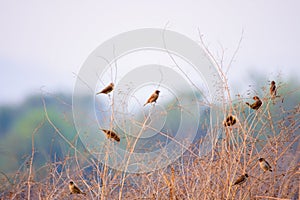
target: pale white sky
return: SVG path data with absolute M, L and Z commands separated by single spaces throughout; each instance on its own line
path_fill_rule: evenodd
M 230 73 L 231 83 L 239 82 L 240 85 L 248 85 L 248 83 L 241 83 L 247 76 L 248 69 L 255 68 L 257 73 L 265 75 L 267 79 L 272 79 L 281 71 L 287 76 L 293 74 L 299 77 L 300 27 L 299 19 L 300 1 L 296 0 L 283 1 L 279 0 L 254 0 L 250 1 L 230 0 L 180 1 L 181 3 L 169 0 L 163 1 L 146 1 L 142 0 L 118 1 L 81 1 L 77 0 L 55 1 L 0 1 L 0 82 L 1 94 L 0 103 L 19 101 L 32 92 L 39 92 L 40 87 L 45 86 L 46 90 L 51 92 L 60 91 L 72 92 L 75 79 L 73 72 L 77 73 L 85 60 L 92 51 L 104 41 L 123 32 L 141 28 L 163 28 L 168 21 L 168 29 L 181 33 L 193 39 L 198 41 L 198 27 L 201 31 L 214 54 L 221 53 L 220 43 L 226 49 L 225 54 L 227 61 L 235 49 L 240 38 L 242 30 L 244 30 L 243 41 L 235 61 L 232 66 Z

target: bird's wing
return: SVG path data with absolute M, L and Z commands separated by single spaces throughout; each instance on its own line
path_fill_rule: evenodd
M 156 98 L 156 94 L 154 93 L 150 96 L 149 100 L 152 100 Z
M 256 110 L 262 105 L 262 102 L 259 100 L 257 100 L 257 101 L 253 103 L 250 107 L 253 109 L 257 109 Z
M 147 103 L 151 103 L 152 99 L 153 99 L 155 94 L 152 94 L 148 99 L 146 103 L 147 105 Z
M 105 93 L 105 94 L 111 91 L 113 90 L 111 89 L 113 89 L 111 85 L 110 85 L 106 87 L 99 93 Z
M 235 182 L 234 185 L 239 184 L 245 181 L 245 177 L 243 176 L 239 177 Z
M 265 160 L 265 162 L 269 169 L 270 168 L 271 168 L 270 164 Z
M 77 193 L 81 193 L 81 190 L 76 186 L 74 186 L 74 192 Z

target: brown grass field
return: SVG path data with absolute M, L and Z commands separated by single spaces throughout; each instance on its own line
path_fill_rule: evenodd
M 124 173 L 113 169 L 90 157 L 87 152 L 77 151 L 76 145 L 77 141 L 69 141 L 70 151 L 64 160 L 45 164 L 43 168 L 45 173 L 43 179 L 36 178 L 38 172 L 34 169 L 35 148 L 34 143 L 34 131 L 32 135 L 32 152 L 31 159 L 27 162 L 19 170 L 12 174 L 1 174 L 0 178 L 1 184 L 1 199 L 109 199 L 127 199 L 131 200 L 150 199 L 174 200 L 176 199 L 209 200 L 237 199 L 242 200 L 276 200 L 299 199 L 299 167 L 300 149 L 299 145 L 300 131 L 300 103 L 291 108 L 284 107 L 282 102 L 289 97 L 288 93 L 284 94 L 272 101 L 267 88 L 260 95 L 264 105 L 257 111 L 251 110 L 244 102 L 252 100 L 239 95 L 237 100 L 233 101 L 229 98 L 225 98 L 222 108 L 223 115 L 219 120 L 220 124 L 215 125 L 210 132 L 218 131 L 222 133 L 213 144 L 212 150 L 204 156 L 198 156 L 197 144 L 203 141 L 196 142 L 177 160 L 167 167 L 147 173 L 137 174 Z M 237 116 L 237 123 L 232 127 L 224 127 L 223 120 L 230 114 Z M 71 180 L 87 195 L 75 194 L 70 195 L 68 184 Z M 258 160 L 261 157 L 265 158 L 272 167 L 272 171 L 265 172 L 260 168 Z M 245 183 L 233 186 L 234 181 L 241 175 L 246 173 L 250 176 Z M 46 119 L 56 130 L 58 134 L 62 134 L 55 126 L 47 116 L 47 112 L 45 108 Z M 229 94 L 228 87 L 221 88 Z M 201 126 L 209 126 L 209 124 L 201 124 Z

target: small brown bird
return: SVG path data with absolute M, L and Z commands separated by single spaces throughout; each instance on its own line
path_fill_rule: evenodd
M 258 96 L 254 96 L 253 99 L 254 100 L 256 101 L 252 104 L 249 104 L 247 101 L 246 103 L 249 107 L 255 110 L 258 110 L 262 104 L 262 102 L 259 98 Z
M 263 158 L 259 158 L 259 164 L 262 170 L 263 168 L 264 172 L 268 171 L 272 172 L 272 169 L 270 168 L 272 168 L 268 162 Z
M 234 115 L 231 115 L 227 116 L 227 117 L 223 122 L 223 123 L 225 127 L 230 126 L 234 126 L 232 125 L 236 124 L 237 121 L 235 116 Z
M 144 105 L 145 107 L 146 104 L 156 102 L 157 98 L 158 99 L 160 91 L 159 90 L 155 90 L 155 91 L 150 97 Z
M 69 186 L 70 194 L 81 194 L 86 195 L 86 193 L 84 193 L 75 185 L 73 181 L 70 181 Z
M 276 92 L 277 94 L 276 88 L 275 81 L 272 81 L 270 87 L 270 94 L 272 99 L 274 99 L 276 96 Z
M 245 182 L 246 182 L 247 178 L 248 178 L 248 174 L 247 173 L 243 175 L 242 175 L 235 181 L 233 185 L 239 185 Z
M 114 132 L 110 130 L 101 129 L 107 136 L 108 140 L 110 138 L 116 140 L 114 141 L 120 142 L 120 137 Z
M 95 95 L 97 95 L 103 93 L 103 94 L 107 94 L 111 92 L 112 90 L 113 92 L 114 87 L 114 83 L 111 83 L 102 90 Z

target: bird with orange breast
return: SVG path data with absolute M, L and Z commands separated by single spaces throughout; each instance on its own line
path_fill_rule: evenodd
M 148 104 L 148 103 L 152 103 L 155 102 L 155 104 L 157 99 L 158 99 L 160 91 L 158 90 L 154 90 L 156 91 L 152 94 L 144 105 L 144 106 Z
M 110 84 L 100 91 L 101 92 L 96 93 L 96 95 L 101 94 L 108 94 L 113 91 L 114 87 L 114 83 L 110 83 Z

